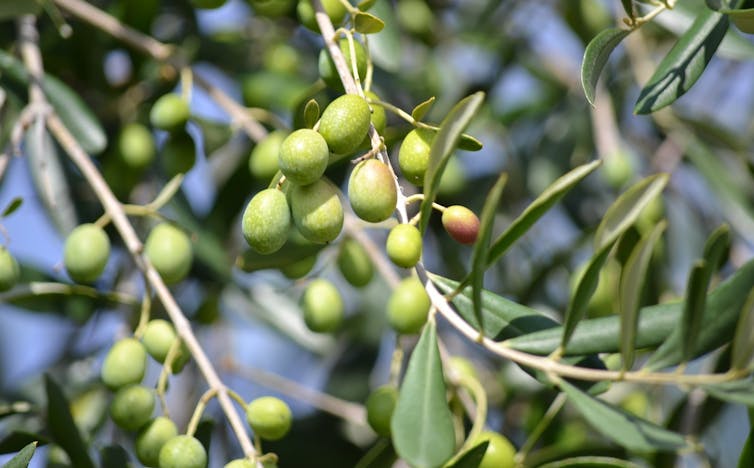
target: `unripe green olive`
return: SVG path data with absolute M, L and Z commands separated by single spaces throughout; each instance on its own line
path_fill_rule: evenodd
M 121 157 L 128 167 L 135 169 L 140 169 L 149 165 L 154 159 L 156 152 L 154 140 L 151 133 L 147 127 L 139 123 L 134 122 L 124 126 L 118 138 L 118 150 Z
M 283 131 L 277 130 L 272 132 L 264 139 L 256 145 L 250 154 L 249 161 L 249 169 L 252 176 L 261 180 L 268 180 L 272 178 L 278 170 L 278 161 L 281 145 L 287 134 Z
M 205 9 L 216 9 L 222 6 L 226 3 L 226 0 L 191 0 L 192 5 L 196 8 Z
M 289 75 L 295 75 L 299 73 L 299 68 L 301 64 L 301 56 L 296 48 L 283 42 L 278 42 L 271 45 L 264 50 L 263 57 L 263 68 L 271 72 Z
M 110 406 L 110 415 L 114 423 L 125 430 L 136 431 L 150 421 L 155 405 L 155 396 L 152 390 L 142 385 L 134 384 L 119 389 L 114 396 Z
M 237 459 L 231 461 L 224 465 L 224 468 L 256 468 L 256 465 L 248 459 Z
M 156 361 L 163 364 L 171 348 L 177 339 L 179 339 L 172 324 L 166 320 L 160 319 L 149 320 L 142 336 L 142 342 L 148 354 Z M 187 346 L 181 341 L 172 362 L 171 369 L 174 374 L 180 372 L 191 356 Z
M 475 380 L 478 380 L 478 377 L 476 369 L 472 363 L 467 359 L 463 357 L 459 356 L 452 356 L 449 360 L 449 365 L 452 370 L 457 374 L 459 378 L 467 378 Z
M 395 210 L 397 199 L 397 190 L 394 177 L 385 163 L 375 159 L 369 159 L 361 162 L 355 166 L 349 179 L 348 190 L 348 196 L 352 209 L 359 218 L 369 222 L 380 222 L 389 218 Z
M 475 445 L 485 441 L 489 442 L 481 463 L 479 464 L 479 468 L 511 468 L 515 467 L 514 458 L 516 451 L 514 447 L 509 440 L 497 432 L 487 431 L 483 431 L 475 440 Z
M 320 243 L 327 243 L 332 241 L 338 236 L 342 229 L 344 217 L 343 208 L 336 188 L 327 179 L 322 178 L 312 184 L 302 186 L 294 185 L 290 191 L 290 205 L 294 223 L 301 234 L 311 242 Z
M 139 430 L 135 440 L 135 452 L 139 461 L 146 466 L 157 467 L 159 463 L 159 453 L 164 444 L 169 440 L 178 435 L 177 427 L 173 421 L 166 417 L 161 416 L 153 419 Z
M 444 210 L 442 216 L 442 223 L 445 229 L 454 240 L 462 244 L 473 244 L 476 240 L 479 232 L 480 224 L 480 220 L 472 211 L 465 207 L 460 205 L 453 205 Z
M 184 231 L 168 223 L 161 223 L 153 228 L 147 238 L 144 251 L 146 256 L 167 284 L 174 284 L 183 280 L 189 272 L 193 259 L 191 241 Z
M 278 161 L 279 168 L 289 181 L 298 185 L 305 185 L 313 183 L 323 175 L 327 167 L 330 150 L 326 141 L 321 134 L 313 130 L 304 128 L 295 131 L 286 137 L 281 144 Z
M 431 9 L 424 0 L 402 0 L 396 4 L 396 15 L 399 23 L 406 31 L 419 36 L 429 35 L 434 29 L 434 15 Z
M 110 240 L 102 228 L 94 224 L 83 224 L 76 227 L 67 237 L 64 248 L 64 264 L 69 275 L 74 281 L 86 283 L 95 281 L 103 272 L 110 254 Z
M 286 278 L 293 279 L 298 279 L 307 275 L 313 268 L 317 260 L 317 254 L 309 255 L 280 268 L 280 270 Z
M 369 104 L 372 110 L 371 118 L 371 122 L 374 126 L 378 133 L 383 133 L 386 127 L 387 121 L 387 117 L 385 108 L 383 106 L 375 104 L 374 101 L 380 101 L 379 96 L 370 90 L 371 91 L 365 91 L 365 97 L 374 102 Z
M 157 99 L 150 111 L 150 121 L 153 127 L 163 130 L 170 131 L 175 131 L 183 128 L 188 120 L 190 113 L 188 102 L 180 95 L 171 93 L 164 95 Z
M 387 437 L 391 435 L 391 419 L 397 402 L 398 392 L 394 386 L 390 385 L 385 385 L 378 388 L 370 394 L 366 401 L 367 421 L 371 428 L 379 435 Z
M 140 383 L 144 375 L 146 368 L 147 353 L 142 343 L 133 338 L 124 338 L 117 341 L 108 352 L 104 360 L 101 371 L 101 377 L 105 385 L 112 389 L 117 389 L 127 385 Z
M 429 297 L 424 287 L 418 279 L 414 277 L 410 277 L 401 281 L 393 291 L 388 301 L 387 308 L 388 321 L 390 325 L 397 333 L 404 334 L 413 334 L 418 333 L 426 322 L 431 304 Z
M 159 468 L 206 468 L 207 464 L 207 454 L 205 448 L 198 439 L 188 435 L 178 435 L 168 440 L 161 448 L 159 454 Z
M 177 131 L 170 134 L 162 147 L 160 155 L 160 161 L 165 172 L 170 178 L 178 174 L 184 174 L 191 170 L 195 164 L 196 160 L 196 146 L 192 137 L 185 131 Z
M 318 60 L 319 75 L 327 85 L 333 89 L 339 91 L 343 91 L 343 86 L 334 63 L 327 50 L 323 49 L 320 53 Z M 359 41 L 353 40 L 358 75 L 360 80 L 365 79 L 367 68 L 367 55 L 363 45 Z M 350 46 L 347 39 L 340 39 L 339 46 L 345 58 L 349 71 L 352 71 Z
M 349 154 L 357 149 L 366 136 L 371 120 L 371 112 L 365 99 L 357 95 L 347 94 L 334 99 L 324 110 L 320 119 L 318 131 L 324 138 L 331 152 L 338 154 Z
M 274 18 L 287 15 L 293 8 L 295 0 L 246 0 L 252 7 L 256 15 Z
M 399 166 L 404 177 L 411 183 L 418 186 L 422 186 L 429 162 L 430 150 L 434 136 L 434 132 L 426 129 L 421 129 L 417 128 L 409 132 L 403 140 L 399 150 L 398 160 Z
M 248 244 L 256 251 L 263 254 L 270 254 L 280 249 L 286 242 L 291 223 L 291 216 L 286 196 L 282 191 L 275 188 L 271 188 L 260 191 L 251 199 L 244 212 L 242 220 L 242 232 Z
M 421 234 L 417 228 L 410 224 L 399 224 L 392 228 L 386 240 L 386 251 L 392 262 L 398 266 L 405 268 L 410 268 L 415 266 L 421 257 L 422 249 L 422 241 Z
M 17 261 L 7 249 L 3 247 L 0 247 L 0 292 L 9 290 L 17 283 L 20 276 L 20 269 Z
M 359 242 L 350 238 L 346 238 L 341 244 L 340 250 L 337 257 L 337 264 L 341 273 L 348 283 L 355 287 L 362 287 L 367 285 L 371 280 L 374 274 L 374 266 L 369 256 L 366 251 Z
M 318 33 L 321 32 L 315 19 L 314 9 L 310 0 L 299 0 L 297 7 L 297 15 L 302 25 L 311 30 Z M 321 0 L 324 10 L 336 28 L 342 22 L 345 17 L 347 10 L 340 0 Z
M 344 315 L 344 306 L 342 298 L 338 290 L 330 281 L 320 278 L 318 278 L 309 283 L 302 296 L 301 301 L 305 323 L 309 329 L 315 332 L 324 333 L 333 332 L 341 325 Z
M 287 404 L 278 398 L 269 396 L 264 396 L 251 401 L 247 406 L 246 413 L 247 420 L 252 429 L 257 436 L 263 439 L 272 441 L 281 439 L 289 432 L 292 422 L 292 414 Z

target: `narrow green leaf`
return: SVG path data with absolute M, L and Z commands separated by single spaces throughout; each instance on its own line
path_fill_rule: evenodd
M 496 211 L 500 201 L 507 179 L 507 174 L 502 172 L 488 194 L 481 213 L 479 234 L 473 248 L 471 263 L 471 270 L 469 280 L 472 287 L 472 300 L 475 320 L 479 325 L 478 331 L 483 334 L 484 324 L 482 310 L 482 295 L 484 276 L 486 269 L 487 257 L 489 244 L 494 224 Z
M 711 292 L 707 298 L 702 331 L 696 350 L 697 355 L 711 350 L 725 343 L 729 339 L 744 301 L 754 286 L 754 260 L 748 262 Z M 620 351 L 620 324 L 618 316 L 607 316 L 581 321 L 565 350 L 565 355 L 581 355 L 605 352 L 611 353 Z M 645 307 L 640 310 L 636 346 L 640 348 L 653 348 L 659 345 L 668 346 L 664 343 L 669 335 L 677 333 L 683 306 L 682 302 L 672 302 Z M 514 349 L 534 354 L 545 355 L 552 353 L 560 343 L 563 328 L 559 326 L 534 332 L 506 340 L 505 344 Z M 665 352 L 659 367 L 672 365 L 680 361 L 680 352 L 671 350 Z M 503 320 L 491 312 L 484 317 L 489 328 L 494 321 Z M 511 304 L 505 307 L 512 309 Z
M 304 108 L 304 124 L 306 128 L 313 128 L 318 120 L 320 115 L 320 111 L 318 103 L 315 99 L 309 99 Z
M 73 466 L 84 468 L 94 468 L 94 464 L 88 454 L 86 446 L 77 426 L 74 421 L 70 411 L 69 403 L 62 390 L 58 385 L 47 373 L 45 376 L 45 386 L 48 404 L 47 411 L 47 422 L 48 428 L 55 442 L 61 446 L 70 457 Z
M 23 197 L 14 197 L 11 201 L 5 208 L 0 216 L 1 219 L 8 216 L 17 210 L 23 203 Z
M 378 17 L 369 13 L 360 12 L 355 15 L 354 24 L 356 31 L 362 34 L 372 34 L 377 33 L 383 30 L 386 24 Z
M 437 341 L 435 322 L 429 322 L 425 327 L 409 362 L 391 423 L 392 440 L 398 454 L 409 464 L 421 468 L 439 467 L 454 454 L 455 437 L 453 421 L 446 398 L 446 389 Z
M 690 271 L 686 286 L 686 294 L 684 304 L 683 311 L 679 325 L 681 339 L 681 356 L 682 362 L 686 362 L 691 359 L 697 339 L 699 334 L 705 306 L 707 288 L 709 279 L 707 262 L 703 260 L 697 260 Z
M 577 167 L 559 178 L 551 185 L 525 209 L 493 243 L 488 254 L 487 267 L 489 267 L 499 259 L 515 241 L 519 238 L 539 219 L 572 188 L 580 181 L 592 172 L 600 165 L 600 161 L 593 162 Z
M 50 103 L 64 124 L 73 135 L 85 151 L 91 154 L 97 154 L 104 150 L 107 145 L 107 138 L 103 128 L 94 114 L 86 104 L 72 89 L 56 78 L 46 74 L 42 80 L 42 87 Z M 28 86 L 30 78 L 23 64 L 10 54 L 0 51 L 0 72 L 3 72 L 16 83 L 25 87 Z
M 109 468 L 130 468 L 134 466 L 128 453 L 121 445 L 110 445 L 104 447 L 100 450 L 101 466 Z
M 754 409 L 754 381 L 750 378 L 722 383 L 702 385 L 701 388 L 711 396 L 720 400 L 732 403 L 745 405 Z
M 489 445 L 489 441 L 485 440 L 484 441 L 466 451 L 461 457 L 451 464 L 444 467 L 445 468 L 479 468 L 479 467 Z
M 443 121 L 437 134 L 433 140 L 431 147 L 429 160 L 424 182 L 424 198 L 421 204 L 420 213 L 419 230 L 424 234 L 429 223 L 432 207 L 443 171 L 463 131 L 468 125 L 482 104 L 484 97 L 484 92 L 478 92 L 463 99 L 455 105 Z
M 631 31 L 617 28 L 610 28 L 600 32 L 597 36 L 592 39 L 586 47 L 582 62 L 581 71 L 581 82 L 587 101 L 594 107 L 595 92 L 599 77 L 604 67 L 608 60 L 610 54 L 615 48 Z
M 33 0 L 3 0 L 0 4 L 0 21 L 16 18 L 26 14 L 37 15 L 41 9 L 40 2 Z
M 648 452 L 675 450 L 687 447 L 687 443 L 684 437 L 605 402 L 581 391 L 565 381 L 561 381 L 558 385 L 566 394 L 569 400 L 596 430 L 619 445 L 633 451 Z
M 538 467 L 541 468 L 608 468 L 612 467 L 619 468 L 641 468 L 641 466 L 627 460 L 623 460 L 615 458 L 602 456 L 579 456 L 546 463 Z
M 47 438 L 39 434 L 35 433 L 18 430 L 14 430 L 3 437 L 0 441 L 0 454 L 5 454 L 17 452 L 21 450 L 26 446 L 32 443 L 36 443 L 38 445 L 43 445 L 49 442 Z
M 750 425 L 749 434 L 745 442 L 742 450 L 738 460 L 737 468 L 749 468 L 754 466 L 754 431 Z
M 457 145 L 458 149 L 462 150 L 475 152 L 481 150 L 483 146 L 482 142 L 470 135 L 464 133 L 461 136 Z
M 741 370 L 750 368 L 754 354 L 754 289 L 749 294 L 745 303 L 738 323 L 736 329 L 733 342 L 731 364 L 732 369 Z
M 621 0 L 622 5 L 625 12 L 629 18 L 633 19 L 635 16 L 635 12 L 633 0 Z
M 594 251 L 600 251 L 604 246 L 614 243 L 622 233 L 634 223 L 643 209 L 663 190 L 667 183 L 669 178 L 667 174 L 655 174 L 638 182 L 622 194 L 618 198 L 608 209 L 596 231 L 594 242 Z
M 725 15 L 705 8 L 696 18 L 692 25 L 679 39 L 659 65 L 650 79 L 641 92 L 633 112 L 639 114 L 645 114 L 653 112 L 672 103 L 688 91 L 701 75 L 723 39 L 728 28 L 729 18 Z
M 421 121 L 431 108 L 436 99 L 434 95 L 426 100 L 415 106 L 411 113 L 412 118 L 416 121 Z
M 565 350 L 572 335 L 585 313 L 590 300 L 598 284 L 600 271 L 609 255 L 613 245 L 617 239 L 616 238 L 613 242 L 602 247 L 590 260 L 584 273 L 581 277 L 578 283 L 564 316 L 563 334 L 561 340 L 560 349 Z
M 377 0 L 363 0 L 357 4 L 357 8 L 362 11 L 366 11 L 370 9 L 375 4 Z
M 4 463 L 3 468 L 27 468 L 33 456 L 37 445 L 36 441 L 25 446 L 21 451 L 5 464 Z
M 665 228 L 667 223 L 663 221 L 655 226 L 648 234 L 644 235 L 630 255 L 621 273 L 619 289 L 621 325 L 621 354 L 623 358 L 623 370 L 629 370 L 633 365 L 636 346 L 636 337 L 638 329 L 638 316 L 643 287 L 645 282 L 650 260 L 656 244 Z

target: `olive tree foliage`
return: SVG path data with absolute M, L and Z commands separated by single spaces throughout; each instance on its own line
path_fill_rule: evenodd
M 682 461 L 705 466 L 753 466 L 751 424 L 742 409 L 753 406 L 754 304 L 751 60 L 754 7 L 745 0 L 567 0 L 561 1 L 321 0 L 5 0 L 0 3 L 0 324 L 12 309 L 15 317 L 55 316 L 66 342 L 42 368 L 28 368 L 19 382 L 0 379 L 0 450 L 8 466 L 359 466 L 476 467 L 503 466 L 671 466 Z M 32 229 L 42 222 L 53 227 L 58 243 L 41 246 L 49 263 L 31 262 L 23 253 Z M 24 330 L 19 350 L 0 345 L 4 363 L 47 348 L 44 338 Z M 29 175 L 32 197 L 10 193 L 9 173 Z

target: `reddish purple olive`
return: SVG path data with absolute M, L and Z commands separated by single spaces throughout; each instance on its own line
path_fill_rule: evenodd
M 442 223 L 445 229 L 454 240 L 462 244 L 468 245 L 474 243 L 478 236 L 480 225 L 480 220 L 472 211 L 465 207 L 460 205 L 454 205 L 445 209 L 442 215 Z

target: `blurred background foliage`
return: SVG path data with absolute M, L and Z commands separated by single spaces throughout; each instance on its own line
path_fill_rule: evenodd
M 372 11 L 386 22 L 386 30 L 367 39 L 374 66 L 373 89 L 382 99 L 407 111 L 433 95 L 438 99 L 425 121 L 439 122 L 458 99 L 482 89 L 488 97 L 468 131 L 485 144 L 479 153 L 458 151 L 442 183 L 439 202 L 465 204 L 478 213 L 499 171 L 510 174 L 494 227 L 497 234 L 560 174 L 598 157 L 604 166 L 576 187 L 487 273 L 484 287 L 559 317 L 590 254 L 590 239 L 605 210 L 621 191 L 646 175 L 661 171 L 672 175 L 665 193 L 635 228 L 637 238 L 665 216 L 670 224 L 650 270 L 645 304 L 682 296 L 688 271 L 710 233 L 723 221 L 732 225 L 733 243 L 724 274 L 751 258 L 754 243 L 752 135 L 754 44 L 731 27 L 729 44 L 719 52 L 694 88 L 668 109 L 646 117 L 632 114 L 640 89 L 702 0 L 683 0 L 624 41 L 611 56 L 598 87 L 595 109 L 585 101 L 578 74 L 585 45 L 601 30 L 617 24 L 624 15 L 620 2 L 611 0 L 501 0 L 378 0 Z M 271 372 L 360 404 L 372 389 L 386 381 L 396 336 L 385 327 L 384 311 L 388 285 L 379 277 L 362 291 L 345 284 L 334 265 L 339 243 L 320 249 L 313 274 L 333 279 L 346 297 L 347 324 L 336 336 L 316 336 L 304 328 L 296 301 L 306 280 L 292 281 L 276 269 L 234 268 L 244 251 L 239 215 L 251 196 L 270 182 L 252 177 L 247 166 L 253 143 L 202 90 L 192 88 L 190 135 L 197 147 L 197 162 L 177 195 L 162 212 L 191 230 L 197 256 L 190 277 L 173 290 L 230 387 L 248 399 L 273 391 L 291 403 L 297 418 L 290 436 L 265 447 L 282 455 L 280 466 L 355 466 L 374 443 L 369 430 L 319 411 L 289 395 L 278 383 L 269 388 L 263 372 Z M 255 14 L 253 4 L 233 0 L 220 10 L 204 11 L 178 0 L 97 0 L 91 2 L 134 28 L 174 45 L 194 72 L 248 105 L 269 129 L 300 125 L 302 103 L 314 96 L 321 109 L 339 93 L 316 85 L 321 37 L 299 25 L 294 10 L 275 20 Z M 44 295 L 0 304 L 0 448 L 19 450 L 18 431 L 46 432 L 41 373 L 49 373 L 64 388 L 80 431 L 97 446 L 132 443 L 104 418 L 107 397 L 98 381 L 99 362 L 115 336 L 126 335 L 138 319 L 137 305 L 117 305 L 100 297 Z M 38 16 L 45 70 L 79 95 L 104 128 L 108 143 L 94 158 L 122 202 L 143 203 L 152 200 L 169 178 L 158 163 L 136 172 L 124 164 L 116 148 L 120 130 L 130 122 L 146 123 L 152 102 L 180 85 L 175 71 L 89 25 L 63 15 L 51 4 Z M 2 173 L 0 206 L 21 195 L 25 203 L 2 222 L 9 248 L 22 262 L 23 280 L 68 281 L 62 268 L 62 241 L 70 226 L 96 219 L 102 210 L 79 172 L 57 151 L 60 164 L 55 207 L 46 203 L 45 186 L 31 157 L 12 157 Z M 733 407 L 668 388 L 622 385 L 612 389 L 607 398 L 637 413 L 704 440 L 712 466 L 734 466 L 748 427 L 745 415 Z M 439 328 L 450 353 L 468 357 L 475 365 L 491 400 L 490 426 L 521 446 L 558 392 L 535 383 L 514 365 L 495 359 L 443 325 Z M 624 450 L 595 434 L 573 412 L 566 410 L 545 432 L 531 459 L 532 465 L 568 455 L 595 454 L 626 456 Z M 458 280 L 467 272 L 470 249 L 450 241 L 437 218 L 425 239 L 424 260 L 428 270 Z M 26 89 L 4 69 L 1 73 L 0 147 L 7 151 L 11 130 L 26 99 Z M 142 287 L 138 272 L 120 245 L 96 288 L 138 295 Z M 191 365 L 170 384 L 170 407 L 183 428 L 204 385 Z M 607 264 L 589 309 L 590 316 L 614 314 L 618 263 Z M 238 453 L 237 444 L 223 422 L 214 431 L 211 467 Z M 410 126 L 390 113 L 385 135 L 392 158 Z M 7 54 L 17 54 L 17 30 L 11 18 L 0 18 L 0 49 Z M 327 172 L 342 187 L 350 164 L 342 162 Z M 674 454 L 643 459 L 651 466 L 672 466 Z M 31 402 L 26 411 L 8 411 L 5 405 L 18 401 Z M 367 233 L 381 244 L 387 231 L 371 228 Z M 713 369 L 720 355 L 693 364 Z M 134 219 L 144 237 L 150 220 Z M 208 416 L 224 421 L 216 406 L 211 404 Z M 50 464 L 60 450 L 47 449 Z M 109 236 L 117 247 L 120 239 L 113 230 Z M 155 132 L 159 148 L 166 136 Z

